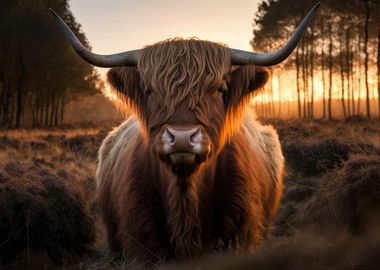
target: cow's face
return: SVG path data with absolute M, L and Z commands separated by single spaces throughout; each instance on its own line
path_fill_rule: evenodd
M 227 49 L 223 46 L 207 42 L 195 40 L 175 41 L 151 46 L 145 49 L 137 67 L 123 67 L 110 69 L 107 79 L 123 100 L 128 103 L 128 107 L 133 108 L 136 114 L 141 121 L 147 140 L 152 152 L 177 175 L 188 176 L 194 173 L 203 165 L 214 158 L 223 146 L 227 136 L 232 136 L 231 132 L 236 129 L 230 125 L 240 125 L 230 119 L 238 119 L 244 110 L 244 106 L 255 91 L 263 86 L 267 80 L 268 74 L 267 70 L 253 66 L 236 67 L 232 70 L 229 62 L 230 56 Z

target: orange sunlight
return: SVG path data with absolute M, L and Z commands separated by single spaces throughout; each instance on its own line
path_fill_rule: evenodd
M 272 101 L 277 102 L 293 102 L 297 101 L 297 92 L 296 75 L 294 71 L 281 71 L 277 70 L 272 76 L 272 81 L 269 81 L 265 88 L 265 91 L 261 92 L 256 98 L 259 103 L 265 103 L 269 101 L 263 97 L 271 94 L 271 89 L 273 92 L 273 97 L 271 97 Z M 325 84 L 325 94 L 327 99 L 329 87 L 328 71 L 325 71 L 325 83 L 323 83 L 321 72 L 316 73 L 313 80 L 314 86 L 314 101 L 318 102 L 323 99 L 323 90 Z M 342 86 L 341 81 L 340 74 L 334 74 L 333 78 L 332 99 L 341 99 Z M 371 99 L 378 99 L 377 86 L 377 79 L 373 70 L 370 74 L 369 87 L 370 89 Z M 354 92 L 354 99 L 358 100 L 360 94 L 362 100 L 365 96 L 365 82 L 363 78 L 360 86 L 355 82 L 353 86 Z M 299 82 L 300 86 L 300 97 L 303 101 L 305 93 L 302 80 L 301 77 Z M 347 85 L 345 82 L 345 100 L 352 99 L 352 97 L 349 98 L 347 94 Z M 312 84 L 311 80 L 309 80 L 308 90 L 311 92 Z M 311 99 L 311 93 L 309 94 L 309 99 Z M 356 73 L 354 76 L 358 76 Z

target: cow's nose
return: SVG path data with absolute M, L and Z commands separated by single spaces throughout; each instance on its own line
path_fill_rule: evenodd
M 199 164 L 205 161 L 211 150 L 211 142 L 208 134 L 204 131 L 203 127 L 198 125 L 188 126 L 182 126 L 166 125 L 161 135 L 157 136 L 156 146 L 156 150 L 161 160 L 169 165 L 172 169 L 174 173 L 184 175 L 193 173 Z
M 193 152 L 196 150 L 197 144 L 201 143 L 203 139 L 203 135 L 200 127 L 174 128 L 176 127 L 167 126 L 164 131 L 163 135 L 163 139 L 165 143 L 170 147 L 172 152 Z

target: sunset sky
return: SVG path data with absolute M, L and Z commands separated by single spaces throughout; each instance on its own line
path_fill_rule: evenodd
M 134 0 L 71 0 L 70 4 L 73 14 L 81 25 L 91 44 L 94 52 L 105 54 L 140 48 L 145 45 L 151 44 L 164 39 L 178 36 L 185 37 L 195 36 L 200 38 L 227 44 L 231 47 L 250 50 L 249 42 L 252 37 L 252 24 L 259 0 L 174 0 Z
M 149 0 L 101 0 L 71 0 L 70 5 L 72 12 L 81 26 L 91 44 L 94 52 L 102 54 L 110 54 L 128 50 L 138 49 L 161 40 L 178 36 L 183 37 L 196 37 L 212 41 L 225 43 L 231 47 L 246 50 L 252 50 L 249 43 L 253 36 L 253 19 L 257 10 L 260 0 Z M 104 77 L 108 69 L 102 68 L 97 68 L 98 72 Z M 107 84 L 103 92 L 107 96 L 112 98 Z M 274 88 L 276 94 L 278 86 L 275 82 Z M 280 99 L 279 95 L 275 94 L 275 99 Z M 292 98 L 291 92 L 288 98 Z
M 71 0 L 70 5 L 72 12 L 81 26 L 91 44 L 94 52 L 102 54 L 109 54 L 141 48 L 145 45 L 149 45 L 168 38 L 179 37 L 195 37 L 212 41 L 225 43 L 231 47 L 246 50 L 252 50 L 249 42 L 253 37 L 253 20 L 259 4 L 262 0 L 129 0 Z M 275 100 L 286 98 L 286 100 L 294 100 L 294 78 L 290 76 L 283 76 L 281 95 L 279 92 L 280 84 L 275 74 L 273 86 Z M 316 74 L 315 89 L 315 98 L 320 99 L 322 92 L 322 85 Z M 109 69 L 97 68 L 103 77 Z
M 253 19 L 257 10 L 258 4 L 262 0 L 138 0 L 70 0 L 70 7 L 78 23 L 82 24 L 82 29 L 90 42 L 93 51 L 100 54 L 111 54 L 140 48 L 168 38 L 179 37 L 196 37 L 226 44 L 234 48 L 251 50 L 250 41 L 253 36 Z M 102 93 L 114 100 L 107 83 Z M 104 79 L 108 69 L 104 68 L 96 68 Z

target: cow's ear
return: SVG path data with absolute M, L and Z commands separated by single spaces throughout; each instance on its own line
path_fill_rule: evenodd
M 251 65 L 241 66 L 234 70 L 231 74 L 230 79 L 228 85 L 228 100 L 230 105 L 235 105 L 237 104 L 246 97 L 257 92 L 265 86 L 270 77 L 270 73 L 268 69 L 262 67 Z
M 269 71 L 267 68 L 259 67 L 255 67 L 255 74 L 251 80 L 248 89 L 249 92 L 255 91 L 264 87 L 268 81 L 270 77 L 271 76 Z
M 138 71 L 136 67 L 118 67 L 108 70 L 107 77 L 108 81 L 112 87 L 112 90 L 116 93 L 118 97 L 126 98 L 135 103 L 140 103 L 142 98 L 143 92 L 140 85 L 140 76 Z
M 108 70 L 107 77 L 108 81 L 111 86 L 111 92 L 113 92 L 117 98 L 114 99 L 114 103 L 119 109 L 124 111 L 128 114 L 132 114 L 136 116 L 143 122 L 145 121 L 146 117 L 145 113 L 146 109 L 145 108 L 146 104 L 143 92 L 141 88 L 140 79 L 140 75 L 136 67 L 118 67 Z

